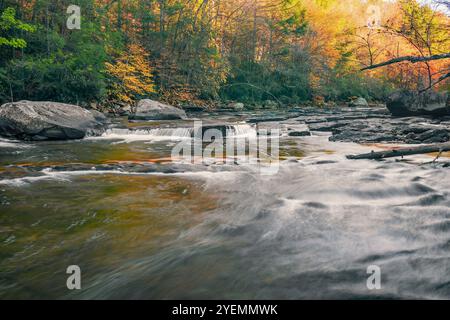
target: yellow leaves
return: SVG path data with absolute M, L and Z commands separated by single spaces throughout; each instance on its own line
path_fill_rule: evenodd
M 131 102 L 140 96 L 144 96 L 155 92 L 155 88 L 152 71 L 148 59 L 149 54 L 145 50 L 144 48 L 136 44 L 131 44 L 123 54 L 113 63 L 105 62 L 106 72 L 113 80 L 111 86 L 110 84 L 109 96 L 120 101 L 129 103 Z

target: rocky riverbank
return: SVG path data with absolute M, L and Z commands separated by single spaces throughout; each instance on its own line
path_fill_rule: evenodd
M 253 111 L 243 110 L 240 105 L 238 109 L 228 108 L 207 112 L 196 110 L 185 111 L 175 107 L 147 99 L 140 101 L 128 116 L 128 120 L 149 121 L 190 120 L 199 118 L 206 119 L 210 116 L 224 118 L 223 123 L 205 125 L 205 129 L 212 128 L 227 128 L 227 117 L 240 117 L 241 122 L 245 122 L 250 124 L 277 123 L 287 130 L 287 134 L 292 137 L 308 136 L 316 132 L 331 132 L 330 141 L 365 143 L 392 143 L 421 144 L 440 143 L 450 141 L 450 116 L 442 116 L 438 117 L 426 116 L 394 117 L 384 105 L 368 105 L 364 99 L 360 98 L 355 100 L 347 106 L 320 107 L 302 106 L 285 109 L 281 108 L 263 111 Z M 79 139 L 89 136 L 102 135 L 110 126 L 110 120 L 100 112 L 62 103 L 21 101 L 0 106 L 0 135 L 9 138 L 25 140 L 60 140 Z M 167 124 L 161 125 L 166 128 Z M 186 126 L 190 125 L 188 121 Z
M 316 111 L 314 115 L 308 115 L 308 110 L 303 110 L 301 115 L 295 120 L 307 125 L 310 131 L 331 132 L 330 141 L 335 141 L 365 143 L 379 143 L 377 142 L 416 144 L 425 143 L 435 143 L 446 142 L 450 140 L 450 117 L 446 117 L 434 118 L 425 116 L 419 117 L 392 117 L 385 107 L 360 108 L 346 108 L 332 109 Z

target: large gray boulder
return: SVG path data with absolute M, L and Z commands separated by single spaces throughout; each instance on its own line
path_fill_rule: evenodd
M 440 93 L 429 91 L 422 93 L 407 91 L 399 91 L 389 95 L 386 106 L 394 116 L 419 116 L 423 115 L 436 116 L 445 116 L 450 115 L 449 97 L 448 93 Z
M 7 137 L 25 140 L 56 140 L 79 139 L 83 138 L 87 135 L 99 135 L 105 130 L 108 120 L 102 113 L 95 111 L 90 111 L 75 105 L 66 104 L 54 102 L 43 102 L 21 101 L 20 102 L 6 103 L 0 107 L 0 135 Z
M 187 117 L 185 111 L 181 109 L 152 100 L 149 99 L 139 100 L 135 112 L 129 116 L 130 119 L 141 120 L 169 120 L 184 119 Z

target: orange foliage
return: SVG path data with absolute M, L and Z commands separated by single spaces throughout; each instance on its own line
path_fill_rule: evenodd
M 133 102 L 137 97 L 147 95 L 155 92 L 155 88 L 153 80 L 152 70 L 147 59 L 149 54 L 139 45 L 135 44 L 128 45 L 127 51 L 117 58 L 114 63 L 106 62 L 106 71 L 115 81 L 111 84 L 110 89 L 109 96 L 114 99 L 129 103 Z

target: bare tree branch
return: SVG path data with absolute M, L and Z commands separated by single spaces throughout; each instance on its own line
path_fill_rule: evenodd
M 421 90 L 418 92 L 423 92 L 428 90 L 430 89 L 439 83 L 443 81 L 448 78 L 450 78 L 450 73 L 448 73 L 442 76 L 437 80 L 434 82 L 429 86 L 428 87 Z
M 370 70 L 368 69 L 373 69 L 385 66 L 402 62 L 407 61 L 411 62 L 412 63 L 425 62 L 442 59 L 450 58 L 450 53 L 444 53 L 446 54 L 441 54 L 429 56 L 420 57 L 414 56 L 406 56 L 392 59 L 382 63 L 377 64 L 362 68 L 361 71 Z

